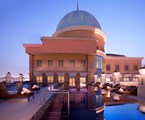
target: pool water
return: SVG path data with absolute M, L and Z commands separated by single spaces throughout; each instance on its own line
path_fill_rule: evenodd
M 145 120 L 145 114 L 140 112 L 140 111 L 137 110 L 137 109 L 139 105 L 140 104 L 121 104 L 123 105 L 119 105 L 107 106 L 104 112 L 104 114 L 105 120 Z
M 16 84 L 12 84 L 12 85 L 7 86 L 7 90 L 10 91 L 17 91 L 17 87 Z M 30 86 L 26 83 L 23 83 L 23 87 L 28 88 Z

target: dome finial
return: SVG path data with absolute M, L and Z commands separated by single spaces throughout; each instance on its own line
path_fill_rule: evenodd
M 78 0 L 77 1 L 77 12 L 79 9 Z

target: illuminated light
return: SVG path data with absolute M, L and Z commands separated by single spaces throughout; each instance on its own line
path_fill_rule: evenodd
M 105 97 L 109 97 L 110 99 L 110 91 L 107 91 L 107 93 Z

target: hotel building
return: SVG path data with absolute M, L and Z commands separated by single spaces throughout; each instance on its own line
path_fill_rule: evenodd
M 142 57 L 128 57 L 124 55 L 110 54 L 105 53 L 106 34 L 103 31 L 99 23 L 95 17 L 89 13 L 85 11 L 80 10 L 76 10 L 69 13 L 64 16 L 60 21 L 57 26 L 55 33 L 51 37 L 45 36 L 41 37 L 42 44 L 24 44 L 26 52 L 29 56 L 29 68 L 30 80 L 40 83 L 51 83 L 55 82 L 64 83 L 64 89 L 68 89 L 73 88 L 77 90 L 82 90 L 80 89 L 85 88 L 90 92 L 94 90 L 83 83 L 91 83 L 92 81 L 96 81 L 117 83 L 134 85 L 138 85 L 138 79 L 137 75 L 139 75 L 138 70 L 142 65 Z M 119 72 L 117 76 L 112 73 Z

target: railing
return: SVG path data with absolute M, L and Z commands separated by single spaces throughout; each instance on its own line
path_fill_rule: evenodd
M 136 77 L 121 77 L 120 80 L 122 82 L 138 82 L 140 80 Z
M 11 83 L 18 81 L 20 81 L 19 77 L 11 77 L 10 80 Z M 0 77 L 0 82 L 2 82 L 6 81 L 6 77 Z M 29 81 L 31 80 L 27 77 L 23 77 L 23 81 Z

